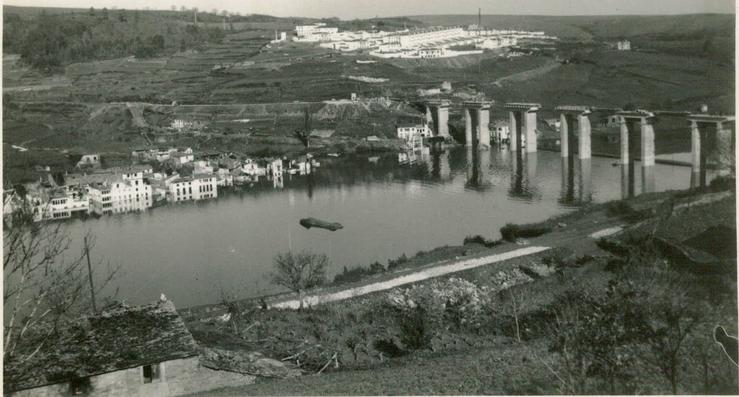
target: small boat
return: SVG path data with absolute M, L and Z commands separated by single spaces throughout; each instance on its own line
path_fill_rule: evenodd
M 317 219 L 312 217 L 310 218 L 306 218 L 300 219 L 299 223 L 308 230 L 312 227 L 322 228 L 327 230 L 334 231 L 344 228 L 342 224 L 335 222 L 329 222 Z

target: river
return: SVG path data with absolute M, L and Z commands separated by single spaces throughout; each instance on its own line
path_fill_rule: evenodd
M 379 261 L 384 264 L 404 253 L 410 255 L 439 246 L 460 244 L 466 235 L 480 234 L 488 238 L 499 238 L 499 228 L 507 223 L 523 223 L 539 221 L 574 209 L 586 202 L 604 202 L 622 197 L 622 171 L 612 158 L 594 158 L 587 164 L 575 159 L 570 167 L 557 153 L 544 151 L 521 158 L 504 150 L 474 151 L 463 148 L 454 148 L 438 154 L 394 155 L 322 160 L 323 165 L 308 176 L 284 176 L 284 186 L 275 188 L 271 181 L 237 191 L 220 192 L 217 200 L 172 204 L 139 213 L 66 221 L 68 231 L 74 242 L 73 252 L 77 252 L 84 233 L 89 229 L 97 237 L 92 259 L 103 259 L 123 269 L 116 281 L 120 297 L 132 304 L 151 302 L 164 293 L 180 307 L 218 302 L 223 292 L 233 298 L 245 298 L 280 291 L 269 283 L 273 255 L 284 251 L 308 249 L 328 255 L 331 261 L 330 278 L 344 268 Z M 659 164 L 654 167 L 655 190 L 684 189 L 690 186 L 690 168 Z M 318 229 L 305 230 L 298 222 L 304 216 L 343 223 L 344 228 L 334 232 Z M 637 166 L 635 180 L 641 180 Z M 634 194 L 640 193 L 638 182 Z

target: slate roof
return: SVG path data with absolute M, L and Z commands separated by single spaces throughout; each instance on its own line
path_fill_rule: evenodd
M 51 337 L 40 351 L 28 361 L 20 363 L 16 361 L 17 357 L 12 357 L 4 363 L 4 393 L 66 382 L 76 378 L 81 378 L 177 359 L 192 357 L 198 355 L 198 346 L 171 301 L 165 300 L 148 305 L 131 307 L 123 305 L 104 311 L 99 315 L 84 317 L 59 331 L 59 335 Z

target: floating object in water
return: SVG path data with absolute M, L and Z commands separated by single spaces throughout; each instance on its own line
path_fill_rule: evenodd
M 315 218 L 304 218 L 299 221 L 301 225 L 307 229 L 314 227 L 326 229 L 331 231 L 335 231 L 344 227 L 340 223 L 323 221 Z

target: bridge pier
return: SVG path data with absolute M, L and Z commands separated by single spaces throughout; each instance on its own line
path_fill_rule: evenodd
M 578 133 L 577 139 L 578 159 L 590 159 L 592 151 L 591 144 L 591 126 L 589 116 L 591 112 L 590 108 L 583 106 L 573 106 L 567 105 L 555 107 L 555 110 L 560 111 L 560 148 L 562 157 L 568 157 L 573 155 L 573 140 L 574 120 L 576 120 Z
M 472 147 L 473 145 L 472 117 L 471 110 L 468 108 L 464 108 L 465 126 L 465 147 Z
M 637 132 L 633 126 L 637 121 L 639 123 L 641 166 L 641 179 L 642 193 L 654 192 L 655 188 L 654 165 L 655 167 L 655 148 L 654 141 L 655 137 L 653 124 L 655 119 L 651 112 L 641 111 L 624 111 L 617 113 L 621 118 L 621 124 L 620 128 L 621 136 L 621 151 L 620 155 L 621 163 L 626 169 L 624 174 L 628 176 L 627 185 L 627 191 L 629 196 L 633 195 L 634 171 L 634 150 L 631 144 L 631 140 Z
M 537 152 L 537 137 L 536 133 L 537 127 L 537 111 L 540 109 L 541 105 L 537 103 L 506 103 L 503 108 L 509 110 L 510 130 L 510 142 L 509 147 L 510 151 L 519 151 L 522 147 L 522 136 L 525 136 L 525 152 L 530 153 Z
M 735 142 L 732 130 L 724 128 L 724 123 L 734 122 L 736 117 L 732 116 L 711 115 L 700 113 L 698 114 L 691 114 L 687 117 L 690 122 L 691 132 L 691 160 L 692 164 L 691 175 L 691 188 L 705 187 L 707 183 L 706 172 L 706 160 L 708 151 L 713 150 L 717 152 L 717 158 L 720 168 L 730 166 L 733 162 L 732 155 L 734 151 Z M 708 134 L 713 128 L 715 131 L 715 139 L 712 139 L 713 143 L 710 148 L 708 142 Z
M 463 103 L 465 119 L 465 146 L 477 146 L 481 148 L 489 148 L 490 144 L 490 133 L 489 126 L 491 102 L 483 101 L 467 101 Z
M 427 121 L 430 113 L 434 128 L 433 127 L 434 136 L 442 137 L 446 139 L 450 137 L 448 127 L 448 120 L 450 101 L 446 100 L 440 100 L 436 101 L 430 101 L 426 103 L 427 115 Z

